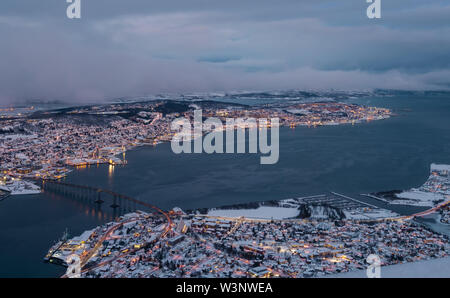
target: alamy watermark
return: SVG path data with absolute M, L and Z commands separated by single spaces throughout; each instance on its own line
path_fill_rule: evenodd
M 172 151 L 177 154 L 184 153 L 248 153 L 257 154 L 259 148 L 259 153 L 264 155 L 260 157 L 260 164 L 274 164 L 278 162 L 279 156 L 279 118 L 273 118 L 269 119 L 261 118 L 257 119 L 253 118 L 227 118 L 225 126 L 220 119 L 213 117 L 208 118 L 203 122 L 202 110 L 195 110 L 194 115 L 193 124 L 185 117 L 175 119 L 171 124 L 171 130 L 176 132 L 172 138 L 171 143 Z M 235 131 L 237 136 L 237 150 L 235 150 Z M 247 149 L 246 135 L 248 131 L 248 152 Z M 270 144 L 268 141 L 269 129 L 270 127 Z
M 372 254 L 367 257 L 366 261 L 369 265 L 366 271 L 366 274 L 368 278 L 381 278 L 381 260 L 379 256 L 374 254 Z
M 368 2 L 366 3 L 371 3 L 368 7 L 366 12 L 369 19 L 374 19 L 374 18 L 378 19 L 381 18 L 381 0 L 365 0 Z
M 80 278 L 81 276 L 81 261 L 79 256 L 75 254 L 70 254 L 66 259 L 66 263 L 68 266 L 65 276 L 69 278 Z
M 81 0 L 66 0 L 67 3 L 69 3 L 69 6 L 67 7 L 66 14 L 69 19 L 80 19 L 81 17 Z M 366 0 L 366 2 L 371 4 L 368 7 L 366 12 L 369 19 L 377 19 L 381 18 L 381 0 Z
M 66 14 L 69 19 L 80 19 L 81 17 L 81 0 L 66 0 L 67 3 L 69 3 L 71 4 L 67 7 Z

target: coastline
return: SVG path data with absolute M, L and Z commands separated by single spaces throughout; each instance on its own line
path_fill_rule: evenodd
M 94 169 L 92 170 L 96 171 L 94 172 L 102 175 L 104 174 L 106 175 L 108 174 L 107 170 L 108 168 L 107 166 L 105 167 L 100 167 L 103 169 L 107 169 L 103 171 L 97 171 Z M 415 180 L 414 185 L 419 185 L 421 184 L 416 182 L 418 182 L 417 176 L 422 176 L 416 174 L 416 178 L 414 178 Z M 130 152 L 137 149 L 137 147 L 146 146 L 144 145 L 140 145 L 132 148 L 130 148 Z M 389 189 L 391 188 L 382 187 L 380 188 L 377 189 Z M 140 157 L 145 157 L 145 154 L 141 154 Z M 377 128 L 380 125 L 374 125 L 376 126 L 370 125 Z M 394 120 L 395 123 L 399 121 L 398 120 Z M 314 191 L 313 193 L 319 193 L 315 191 Z M 404 189 L 408 189 L 406 186 Z M 347 190 L 344 190 L 344 194 L 345 192 Z M 444 160 L 442 157 L 441 160 Z M 81 173 L 81 175 L 85 175 L 83 174 Z M 94 180 L 90 180 L 88 181 L 92 181 Z M 388 121 L 391 122 L 393 121 Z M 341 125 L 344 126 L 346 125 Z M 116 175 L 118 174 L 117 172 Z M 123 187 L 122 190 L 123 192 Z M 334 188 L 329 188 L 332 189 Z M 91 225 L 94 226 L 96 225 Z M 399 118 L 401 118 L 400 116 Z M 165 141 L 164 143 L 166 143 Z M 422 179 L 421 181 L 423 181 Z M 403 185 L 405 185 L 404 183 Z M 170 151 L 170 148 L 169 149 Z M 130 158 L 131 160 L 131 157 Z M 104 172 L 106 173 L 103 173 Z M 70 178 L 70 175 L 69 176 Z M 120 187 L 119 188 L 120 190 Z M 200 205 L 201 207 L 201 204 Z
M 257 203 L 242 204 L 239 206 L 229 206 L 221 209 L 217 208 L 208 209 L 206 213 L 184 213 L 180 208 L 175 208 L 169 212 L 173 221 L 177 222 L 176 227 L 188 220 L 193 222 L 187 226 L 192 228 L 203 223 L 207 225 L 208 229 L 217 229 L 222 226 L 227 228 L 232 228 L 227 234 L 234 233 L 244 223 L 256 223 L 265 225 L 270 224 L 297 224 L 301 225 L 314 223 L 319 228 L 321 224 L 326 225 L 337 225 L 336 222 L 342 222 L 337 226 L 346 225 L 394 225 L 401 224 L 422 227 L 424 231 L 430 230 L 437 234 L 445 235 L 425 224 L 415 220 L 416 214 L 408 216 L 400 216 L 397 214 L 385 213 L 381 208 L 378 213 L 378 218 L 373 218 L 374 212 L 367 207 L 376 208 L 378 207 L 367 204 L 341 194 L 330 192 L 336 197 L 328 198 L 322 195 Z M 347 200 L 347 205 L 343 205 L 345 209 L 350 208 L 355 211 L 346 210 L 345 217 L 329 217 L 332 213 L 319 211 L 319 212 L 312 211 L 310 218 L 299 217 L 297 210 L 300 210 L 298 203 L 316 204 L 325 200 L 329 202 L 337 199 Z M 182 242 L 184 238 L 177 232 L 173 238 L 167 238 L 168 242 L 177 240 Z M 128 213 L 122 216 L 124 220 L 131 217 L 135 217 L 135 213 Z M 107 274 L 109 270 L 96 271 L 94 266 L 92 269 L 97 274 Z M 96 264 L 102 257 L 93 258 L 93 264 Z M 333 258 L 334 262 L 341 262 L 339 258 Z M 370 217 L 360 217 L 365 214 L 371 214 Z M 133 277 L 134 275 L 130 272 L 131 275 L 121 276 L 124 277 Z M 97 226 L 96 230 L 101 229 L 103 226 Z M 346 217 L 351 213 L 354 217 Z M 407 262 L 415 263 L 412 259 Z M 75 243 L 79 239 L 75 236 Z M 107 259 L 108 254 L 102 256 Z M 364 204 L 358 207 L 357 203 Z M 356 271 L 352 270 L 347 271 L 351 273 Z M 323 274 L 315 277 L 321 277 L 325 275 Z M 342 206 L 342 201 L 337 203 Z M 250 205 L 253 209 L 247 209 Z M 69 241 L 69 247 L 73 243 Z M 352 213 L 357 210 L 359 213 Z M 155 227 L 155 231 L 160 229 Z M 143 211 L 137 211 L 138 214 Z M 107 262 L 113 262 L 113 259 Z M 123 221 L 119 218 L 119 222 Z
M 44 180 L 48 179 L 53 180 L 59 180 L 65 178 L 67 174 L 73 171 L 86 166 L 103 164 L 118 165 L 126 165 L 127 161 L 125 159 L 121 160 L 118 155 L 126 153 L 138 147 L 152 146 L 156 146 L 163 143 L 169 143 L 170 141 L 164 135 L 160 138 L 155 138 L 151 143 L 139 141 L 131 143 L 125 146 L 109 146 L 115 151 L 112 155 L 99 159 L 94 159 L 84 158 L 72 160 L 67 159 L 65 166 L 63 168 L 57 167 L 54 169 L 50 168 L 46 168 L 46 173 L 54 170 L 58 172 L 58 175 L 46 177 L 39 173 L 32 173 L 32 176 L 28 175 L 14 175 L 17 179 L 21 179 L 34 190 L 30 191 L 15 192 L 11 194 L 19 194 L 23 195 L 40 193 L 40 187 L 34 184 L 33 181 L 36 177 Z M 294 126 L 287 124 L 280 124 L 279 127 L 290 128 L 295 128 L 296 125 L 303 127 L 314 128 L 322 126 L 340 126 L 360 124 L 368 123 L 374 121 L 379 121 L 389 119 L 394 115 L 390 110 L 388 114 L 371 119 L 364 118 L 356 121 L 347 120 L 343 122 L 336 122 L 332 121 L 328 122 L 320 122 L 309 124 L 303 123 L 294 125 Z M 204 131 L 201 136 L 192 135 L 191 143 L 197 138 L 202 138 L 210 131 Z M 236 126 L 232 129 L 235 131 L 242 128 Z M 225 132 L 229 128 L 225 128 L 220 132 Z M 268 130 L 270 130 L 271 126 L 267 126 Z M 120 152 L 118 152 L 117 148 L 121 148 Z

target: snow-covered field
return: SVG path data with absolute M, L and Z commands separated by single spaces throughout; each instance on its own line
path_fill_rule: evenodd
M 450 256 L 445 258 L 435 259 L 423 261 L 408 263 L 393 265 L 389 266 L 381 267 L 381 278 L 450 278 Z M 333 278 L 367 278 L 366 270 L 359 270 L 355 271 L 337 274 L 326 276 Z
M 392 204 L 411 205 L 417 206 L 430 207 L 434 206 L 433 201 L 437 201 L 443 198 L 441 194 L 422 191 L 419 189 L 413 189 L 408 191 L 403 192 L 395 196 L 401 199 L 406 199 L 404 200 L 396 200 L 390 203 Z
M 384 209 L 371 209 L 369 210 L 351 210 L 353 211 L 345 210 L 343 211 L 347 219 L 358 220 L 366 220 L 377 219 L 390 218 L 394 218 L 399 216 L 400 215 L 392 211 Z
M 256 209 L 213 209 L 209 211 L 207 215 L 211 216 L 228 217 L 234 218 L 243 217 L 265 219 L 285 219 L 295 217 L 299 214 L 299 210 L 296 208 L 271 207 L 261 206 Z

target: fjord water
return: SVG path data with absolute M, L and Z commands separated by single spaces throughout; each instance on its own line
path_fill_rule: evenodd
M 314 128 L 298 127 L 294 129 L 280 128 L 280 161 L 274 165 L 259 165 L 259 154 L 186 154 L 176 155 L 171 151 L 170 144 L 162 144 L 155 147 L 141 147 L 126 153 L 128 165 L 112 167 L 106 166 L 92 167 L 72 172 L 66 179 L 72 183 L 103 187 L 152 203 L 164 209 L 169 209 L 176 206 L 186 209 L 221 206 L 256 201 L 275 200 L 317 194 L 334 191 L 357 197 L 382 207 L 386 207 L 383 203 L 357 196 L 362 193 L 399 189 L 407 189 L 422 185 L 429 176 L 429 167 L 432 162 L 450 164 L 450 95 L 421 95 L 416 94 L 391 97 L 354 99 L 353 102 L 392 109 L 396 116 L 386 120 L 350 125 L 318 127 Z M 71 235 L 76 235 L 112 219 L 108 213 L 97 213 L 89 206 L 73 199 L 44 193 L 39 195 L 15 196 L 0 202 L 0 277 L 24 277 L 59 276 L 64 270 L 58 267 L 42 263 L 42 259 L 49 247 L 68 228 Z M 391 206 L 393 210 L 403 213 L 414 212 L 422 208 Z

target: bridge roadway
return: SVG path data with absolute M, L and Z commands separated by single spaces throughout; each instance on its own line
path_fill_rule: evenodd
M 53 180 L 48 180 L 38 179 L 44 184 L 42 185 L 49 184 L 54 184 L 65 187 L 78 189 L 92 191 L 96 193 L 103 193 L 108 194 L 119 200 L 124 200 L 130 202 L 155 210 L 166 218 L 169 223 L 171 220 L 167 213 L 157 207 L 146 202 L 141 201 L 125 195 L 115 192 L 111 190 L 94 187 L 90 186 L 80 185 L 69 183 Z

